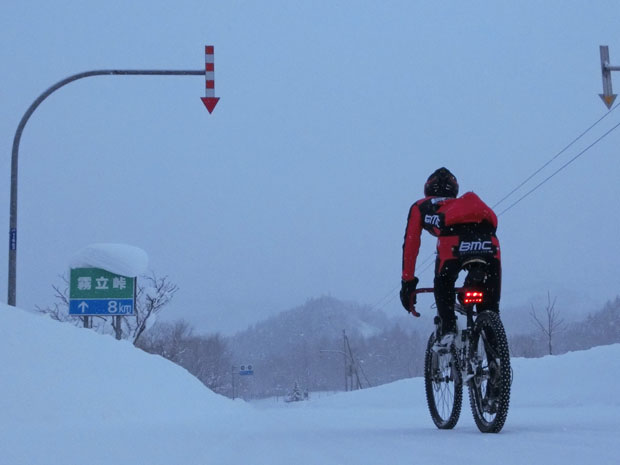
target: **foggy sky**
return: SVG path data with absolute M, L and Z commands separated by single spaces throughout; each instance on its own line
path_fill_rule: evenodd
M 215 45 L 215 94 L 222 99 L 210 116 L 198 98 L 204 95 L 204 77 L 93 77 L 72 83 L 46 99 L 27 124 L 20 146 L 19 170 L 17 304 L 26 308 L 53 303 L 53 288 L 75 252 L 90 243 L 111 242 L 133 244 L 148 252 L 152 271 L 167 276 L 181 288 L 167 312 L 167 318 L 186 318 L 205 331 L 231 331 L 322 294 L 375 305 L 393 316 L 403 311 L 396 296 L 400 279 L 401 249 L 408 208 L 422 195 L 423 182 L 434 169 L 446 165 L 458 178 L 462 192 L 473 190 L 492 206 L 607 111 L 597 95 L 602 92 L 599 45 L 609 45 L 612 65 L 620 65 L 620 5 L 616 2 L 443 2 L 242 2 L 59 2 L 7 2 L 0 20 L 2 75 L 0 133 L 5 156 L 0 157 L 1 204 L 5 206 L 4 229 L 8 232 L 11 143 L 20 118 L 35 98 L 52 84 L 72 74 L 93 69 L 203 69 L 205 44 Z M 508 308 L 540 301 L 549 290 L 563 307 L 583 314 L 620 293 L 617 199 L 620 195 L 619 129 L 501 217 L 498 231 L 503 253 L 503 307 Z M 524 193 L 620 120 L 614 112 L 519 192 Z M 0 248 L 0 283 L 7 283 L 7 243 Z M 419 260 L 431 256 L 435 240 L 425 235 Z M 419 276 L 423 284 L 431 284 L 432 266 Z M 616 89 L 620 89 L 620 73 L 612 73 Z M 498 212 L 518 198 L 518 194 L 498 207 Z

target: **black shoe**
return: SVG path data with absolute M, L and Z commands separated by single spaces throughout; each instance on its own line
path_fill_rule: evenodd
M 451 333 L 455 334 L 457 331 L 457 325 L 456 318 L 452 318 L 450 319 L 442 320 L 441 329 L 441 336 L 446 335 Z

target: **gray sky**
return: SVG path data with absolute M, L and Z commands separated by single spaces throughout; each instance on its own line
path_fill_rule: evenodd
M 3 64 L 0 133 L 5 156 L 0 157 L 0 173 L 4 173 L 0 199 L 6 209 L 3 229 L 9 230 L 10 148 L 19 119 L 37 96 L 54 83 L 74 73 L 95 69 L 203 69 L 205 44 L 215 45 L 216 95 L 222 99 L 211 116 L 198 100 L 204 93 L 203 77 L 97 77 L 80 80 L 56 92 L 38 108 L 26 127 L 20 147 L 17 304 L 27 308 L 53 302 L 51 286 L 66 269 L 73 253 L 93 242 L 123 242 L 144 248 L 156 273 L 169 276 L 180 288 L 167 317 L 189 319 L 205 331 L 230 331 L 323 294 L 375 305 L 393 315 L 403 312 L 396 296 L 400 275 L 402 239 L 409 205 L 421 196 L 423 183 L 432 170 L 445 165 L 455 173 L 463 191 L 473 190 L 492 205 L 604 114 L 598 45 L 609 44 L 612 64 L 620 65 L 620 5 L 617 1 L 431 2 L 321 2 L 181 1 L 89 2 L 6 1 L 0 19 L 0 59 Z M 503 307 L 527 304 L 550 291 L 559 296 L 558 304 L 585 312 L 620 292 L 617 200 L 620 196 L 619 130 L 610 135 L 525 200 L 500 217 L 504 280 Z M 541 181 L 620 120 L 614 112 L 533 181 Z M 0 247 L 0 283 L 7 283 L 8 243 Z M 435 241 L 426 236 L 419 260 L 431 255 Z M 421 282 L 431 285 L 432 269 L 421 274 Z M 620 90 L 620 73 L 614 73 L 615 88 Z M 500 212 L 517 195 L 497 208 Z

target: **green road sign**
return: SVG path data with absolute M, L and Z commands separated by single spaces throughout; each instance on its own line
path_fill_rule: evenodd
M 135 293 L 135 277 L 127 277 L 115 274 L 102 269 L 94 268 L 77 268 L 71 269 L 70 276 L 70 299 L 134 299 Z

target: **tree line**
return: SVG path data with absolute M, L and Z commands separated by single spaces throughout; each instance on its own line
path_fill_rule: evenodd
M 159 278 L 153 274 L 140 281 L 144 284 L 138 290 L 137 317 L 123 317 L 121 335 L 146 352 L 159 355 L 185 368 L 214 392 L 231 397 L 255 398 L 288 395 L 295 386 L 308 391 L 339 391 L 388 383 L 400 379 L 423 375 L 423 363 L 428 335 L 412 328 L 405 328 L 370 307 L 327 297 L 311 299 L 303 305 L 256 324 L 230 338 L 217 334 L 198 334 L 186 321 L 156 322 L 155 318 L 171 301 L 178 288 L 167 277 Z M 600 311 L 590 315 L 583 321 L 566 324 L 561 317 L 561 313 L 549 295 L 548 305 L 541 313 L 532 308 L 530 314 L 533 329 L 531 333 L 508 335 L 512 357 L 539 357 L 550 353 L 559 354 L 569 351 L 587 349 L 595 346 L 620 342 L 620 297 L 606 304 Z M 80 324 L 80 320 L 68 315 L 67 289 L 56 285 L 56 305 L 37 309 L 57 320 Z M 103 318 L 97 318 L 91 329 L 101 333 L 113 333 L 118 330 Z M 239 376 L 240 363 L 252 363 L 254 376 Z

